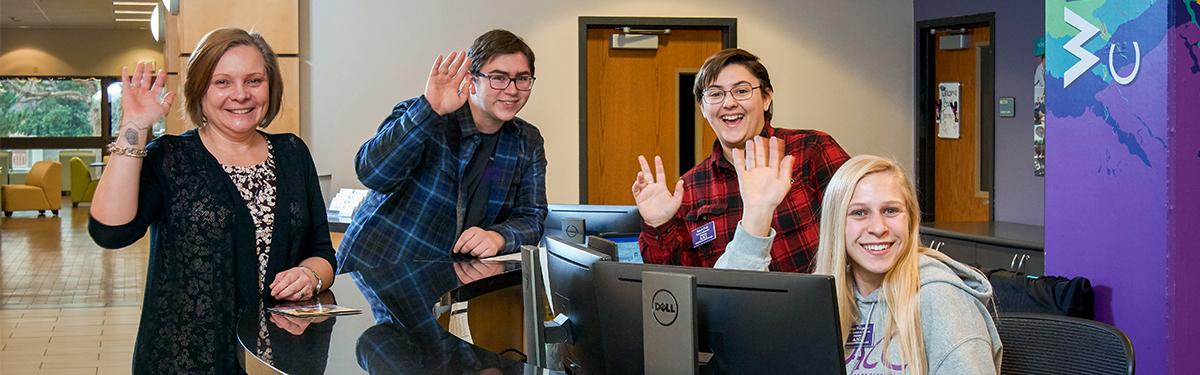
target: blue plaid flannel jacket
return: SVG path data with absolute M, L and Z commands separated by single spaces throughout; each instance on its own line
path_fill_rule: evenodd
M 374 137 L 362 145 L 355 158 L 357 177 L 371 191 L 356 212 L 336 253 L 339 273 L 391 262 L 406 253 L 439 253 L 448 255 L 463 229 L 467 197 L 458 184 L 480 141 L 480 136 L 467 105 L 442 117 L 433 111 L 424 96 L 398 103 Z M 487 209 L 482 228 L 500 233 L 506 242 L 501 254 L 518 251 L 520 245 L 537 243 L 542 235 L 547 208 L 545 188 L 546 162 L 542 135 L 534 126 L 518 117 L 502 125 L 492 163 L 501 174 L 490 188 Z

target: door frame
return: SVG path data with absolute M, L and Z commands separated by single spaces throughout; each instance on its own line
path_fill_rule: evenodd
M 653 28 L 690 29 L 719 29 L 722 34 L 722 48 L 734 48 L 737 44 L 737 18 L 690 18 L 660 17 L 596 17 L 580 16 L 578 20 L 579 40 L 578 44 L 579 56 L 579 164 L 579 204 L 588 204 L 588 134 L 587 120 L 588 114 L 587 57 L 587 30 L 591 27 L 621 27 L 625 26 Z
M 995 221 L 995 204 L 996 198 L 994 185 L 995 157 L 995 73 L 996 25 L 994 12 L 980 14 L 925 20 L 916 23 L 914 40 L 916 44 L 915 117 L 914 131 L 915 147 L 915 172 L 918 200 L 922 209 L 922 222 L 935 222 L 934 145 L 936 139 L 935 114 L 932 109 L 937 99 L 935 72 L 935 54 L 937 43 L 934 33 L 937 29 L 948 29 L 975 26 L 987 26 L 989 30 L 989 47 L 993 53 L 981 57 L 979 93 L 980 91 L 980 161 L 980 189 L 989 193 L 989 221 Z

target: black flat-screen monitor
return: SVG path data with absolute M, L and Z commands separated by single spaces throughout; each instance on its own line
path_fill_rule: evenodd
M 616 233 L 636 233 L 641 231 L 642 220 L 636 206 L 613 205 L 549 204 L 548 213 L 544 223 L 544 233 L 546 237 L 562 235 L 562 219 L 567 218 L 581 218 L 585 220 L 585 235 L 594 235 Z
M 604 374 L 602 359 L 596 352 L 586 349 L 601 347 L 600 338 L 603 334 L 602 326 L 597 322 L 597 308 L 593 285 L 592 267 L 595 263 L 611 260 L 609 256 L 555 236 L 546 238 L 547 267 L 552 315 L 562 314 L 568 317 L 571 338 L 562 351 L 563 367 L 575 373 Z
M 593 266 L 596 299 L 603 302 L 598 311 L 603 331 L 601 350 L 607 374 L 644 374 L 642 287 L 642 271 L 651 271 L 690 274 L 696 277 L 697 344 L 699 353 L 712 353 L 711 359 L 700 367 L 702 373 L 725 374 L 775 374 L 779 373 L 844 374 L 844 358 L 833 279 L 825 275 L 711 269 L 661 265 L 600 262 Z

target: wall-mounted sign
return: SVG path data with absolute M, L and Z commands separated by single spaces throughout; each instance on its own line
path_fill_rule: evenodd
M 1011 97 L 1000 97 L 997 104 L 998 112 L 1000 117 L 1015 117 L 1015 98 Z

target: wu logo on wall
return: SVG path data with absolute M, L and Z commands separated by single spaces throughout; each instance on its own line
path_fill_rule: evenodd
M 1078 78 L 1093 67 L 1100 59 L 1093 53 L 1086 50 L 1083 45 L 1099 33 L 1100 29 L 1080 16 L 1069 8 L 1063 7 L 1063 18 L 1066 23 L 1080 31 L 1064 45 L 1064 49 L 1080 60 L 1066 70 L 1064 77 L 1064 88 L 1069 86 Z M 1115 43 L 1109 45 L 1108 54 L 1108 65 L 1109 71 L 1115 82 L 1122 85 L 1128 85 L 1135 79 L 1140 68 L 1141 54 L 1139 43 L 1135 41 L 1131 43 L 1134 50 L 1134 66 L 1130 74 L 1123 76 L 1117 72 L 1113 60 L 1117 47 Z

